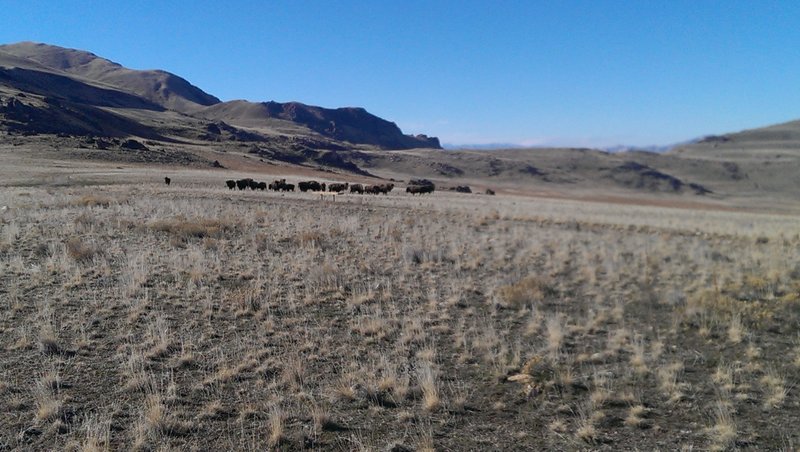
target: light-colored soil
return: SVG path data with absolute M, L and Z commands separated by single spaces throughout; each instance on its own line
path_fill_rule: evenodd
M 0 443 L 8 449 L 185 449 L 298 450 L 623 450 L 790 449 L 798 446 L 800 343 L 796 332 L 800 316 L 800 217 L 699 208 L 698 204 L 625 203 L 614 193 L 597 193 L 591 201 L 501 194 L 497 196 L 444 193 L 415 198 L 397 189 L 386 196 L 346 195 L 321 201 L 316 194 L 228 191 L 221 182 L 247 174 L 222 170 L 44 160 L 9 151 L 0 155 Z M 267 181 L 269 172 L 248 174 Z M 308 177 L 288 174 L 291 183 Z

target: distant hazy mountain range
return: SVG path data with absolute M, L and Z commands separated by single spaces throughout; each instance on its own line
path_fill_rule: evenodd
M 635 151 L 641 151 L 659 153 L 666 152 L 675 147 L 695 143 L 702 139 L 696 139 L 668 145 L 655 145 L 643 146 L 621 145 L 608 146 L 588 147 L 590 148 L 612 153 Z M 532 147 L 513 143 L 497 143 L 475 144 L 459 144 L 443 143 L 442 148 L 449 150 L 484 150 L 507 149 L 520 149 Z M 551 146 L 541 146 L 541 148 L 551 148 Z
M 444 149 L 453 150 L 457 150 L 461 149 L 466 150 L 483 150 L 506 149 L 518 149 L 525 148 L 525 146 L 513 143 L 496 143 L 474 144 L 459 144 L 445 143 L 441 145 Z

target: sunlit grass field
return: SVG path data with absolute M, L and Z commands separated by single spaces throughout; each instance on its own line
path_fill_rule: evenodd
M 441 193 L 415 198 L 398 189 L 386 196 L 347 195 L 322 199 L 313 194 L 228 191 L 221 176 L 210 174 L 187 182 L 179 174 L 168 188 L 152 177 L 88 185 L 68 179 L 61 185 L 34 184 L 0 189 L 0 273 L 0 445 L 8 448 L 90 450 L 121 449 L 276 450 L 664 450 L 795 449 L 799 447 L 800 397 L 796 388 L 800 367 L 800 217 L 638 206 L 518 197 Z

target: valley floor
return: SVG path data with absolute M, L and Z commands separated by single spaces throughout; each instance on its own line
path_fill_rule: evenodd
M 84 171 L 37 168 L 6 156 L 3 186 L 0 191 L 0 290 L 0 449 L 203 449 L 444 450 L 652 450 L 796 449 L 800 444 L 800 394 L 796 388 L 800 359 L 800 216 L 524 197 L 441 193 L 419 198 L 395 191 L 386 196 L 347 195 L 322 201 L 314 194 L 228 191 L 220 181 L 235 177 L 218 171 L 138 168 L 124 171 L 99 163 Z M 171 187 L 163 184 L 164 173 L 174 178 Z

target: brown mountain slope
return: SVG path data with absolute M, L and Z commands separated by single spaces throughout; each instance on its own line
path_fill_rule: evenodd
M 108 137 L 124 137 L 133 136 L 164 141 L 172 141 L 154 129 L 129 118 L 101 108 L 68 100 L 45 96 L 6 97 L 2 95 L 4 90 L 0 89 L 0 130 L 24 135 L 37 134 L 59 134 Z M 0 71 L 0 82 L 2 79 L 2 71 Z
M 0 67 L 0 84 L 11 87 L 26 93 L 53 97 L 94 106 L 153 110 L 154 111 L 163 111 L 164 107 L 134 94 L 112 88 L 85 83 L 76 79 L 58 73 L 14 67 Z
M 243 127 L 256 128 L 260 133 L 317 136 L 358 145 L 371 145 L 386 149 L 440 148 L 438 139 L 420 135 L 404 135 L 397 125 L 369 113 L 364 108 L 346 108 L 330 109 L 293 102 L 288 103 L 235 101 L 222 103 L 219 99 L 201 90 L 182 78 L 168 72 L 157 70 L 143 71 L 129 69 L 89 52 L 29 42 L 0 46 L 0 68 L 5 67 L 6 71 L 0 77 L 0 83 L 20 91 L 64 99 L 93 106 L 106 107 L 157 110 L 169 109 L 211 121 L 221 121 Z M 126 92 L 129 98 L 116 93 Z
M 88 52 L 43 44 L 28 42 L 0 46 L 0 51 L 24 59 L 32 61 L 50 69 L 96 81 L 127 91 L 170 109 L 186 112 L 205 106 L 220 102 L 218 98 L 206 93 L 179 76 L 160 70 L 132 70 Z
M 800 172 L 800 120 L 728 134 L 707 137 L 699 142 L 680 146 L 670 151 L 668 155 L 677 157 L 682 161 L 711 162 L 723 165 L 726 171 L 726 177 L 717 184 L 722 190 L 747 193 L 754 196 L 760 193 L 770 193 L 774 196 L 787 196 L 796 199 L 800 189 L 800 180 L 797 176 Z
M 683 155 L 714 156 L 718 154 L 729 157 L 737 155 L 737 151 L 757 151 L 762 152 L 787 151 L 800 154 L 800 120 L 797 120 L 765 127 L 745 130 L 740 132 L 709 136 L 695 143 L 680 146 L 669 152 Z

